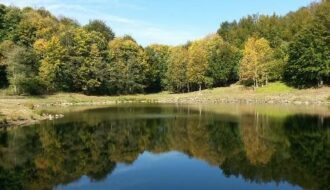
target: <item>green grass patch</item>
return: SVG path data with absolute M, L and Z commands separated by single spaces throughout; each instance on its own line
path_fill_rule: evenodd
M 295 91 L 295 89 L 291 87 L 290 87 L 285 84 L 281 82 L 276 82 L 274 83 L 270 83 L 269 85 L 262 87 L 259 88 L 255 91 L 258 93 L 289 93 Z

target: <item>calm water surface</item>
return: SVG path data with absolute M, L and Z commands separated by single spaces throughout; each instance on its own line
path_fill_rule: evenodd
M 330 189 L 330 112 L 328 108 L 317 111 L 305 111 L 313 108 L 302 108 L 296 109 L 247 106 L 224 106 L 220 105 L 206 106 L 144 105 L 122 105 L 105 108 L 91 109 L 68 113 L 60 120 L 44 122 L 38 125 L 0 131 L 0 189 L 57 189 L 61 190 L 82 189 L 116 189 L 120 190 L 165 189 L 325 189 Z

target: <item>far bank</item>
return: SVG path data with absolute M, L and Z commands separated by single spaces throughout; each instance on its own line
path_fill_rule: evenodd
M 25 125 L 47 119 L 53 119 L 60 116 L 45 114 L 45 110 L 49 108 L 62 106 L 66 107 L 71 106 L 96 106 L 111 105 L 121 103 L 160 103 L 183 104 L 218 104 L 222 103 L 235 104 L 258 104 L 281 105 L 298 105 L 305 106 L 307 110 L 310 106 L 330 106 L 330 87 L 307 89 L 300 90 L 291 88 L 281 83 L 274 83 L 256 90 L 246 88 L 239 85 L 233 85 L 229 87 L 218 88 L 183 94 L 172 94 L 168 92 L 164 92 L 155 94 L 147 94 L 116 96 L 90 96 L 74 93 L 62 93 L 51 95 L 37 97 L 25 96 L 12 96 L 0 95 L 0 126 L 6 126 Z

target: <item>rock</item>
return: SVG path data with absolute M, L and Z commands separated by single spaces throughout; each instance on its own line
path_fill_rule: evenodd
M 301 105 L 303 103 L 300 101 L 294 101 L 293 103 L 297 105 Z

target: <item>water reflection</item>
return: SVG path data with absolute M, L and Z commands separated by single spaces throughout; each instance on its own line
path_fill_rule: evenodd
M 101 182 L 114 180 L 119 168 L 136 166 L 137 160 L 146 159 L 144 155 L 151 155 L 155 158 L 164 158 L 164 153 L 173 152 L 183 154 L 175 161 L 164 161 L 168 168 L 178 172 L 171 174 L 174 178 L 166 182 L 158 182 L 158 189 L 169 184 L 175 184 L 175 179 L 180 179 L 179 174 L 184 175 L 186 179 L 193 179 L 193 172 L 179 172 L 183 168 L 202 167 L 200 179 L 206 176 L 214 181 L 214 187 L 225 187 L 215 182 L 221 181 L 221 177 L 215 178 L 219 174 L 230 179 L 238 179 L 243 187 L 248 184 L 286 183 L 298 186 L 305 189 L 327 189 L 330 184 L 330 118 L 321 115 L 283 114 L 279 115 L 262 112 L 240 112 L 236 114 L 224 111 L 218 112 L 184 106 L 150 106 L 121 106 L 91 110 L 69 114 L 61 120 L 45 122 L 39 126 L 26 127 L 12 130 L 5 130 L 0 132 L 0 187 L 6 189 L 48 189 L 69 187 L 85 178 L 90 179 L 90 183 L 100 184 Z M 158 167 L 131 175 L 132 182 L 144 173 L 156 176 L 165 172 Z M 206 186 L 196 179 L 190 181 L 190 188 L 195 188 L 201 185 Z M 216 168 L 218 174 L 210 173 L 209 168 Z M 203 167 L 199 165 L 201 161 L 206 163 Z M 195 161 L 189 165 L 189 158 Z M 209 179 L 208 184 L 213 184 Z M 149 162 L 147 158 L 145 165 Z M 265 188 L 269 186 L 259 186 Z

